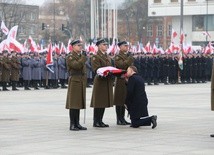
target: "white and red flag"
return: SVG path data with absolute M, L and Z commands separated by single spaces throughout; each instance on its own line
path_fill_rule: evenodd
M 111 74 L 115 76 L 124 74 L 127 72 L 124 70 L 120 69 L 110 66 L 105 66 L 107 67 L 102 67 L 97 70 L 97 75 L 104 77 L 109 76 L 107 75 Z
M 46 64 L 47 69 L 53 73 L 54 73 L 54 71 L 52 67 L 53 67 L 53 59 L 52 54 L 53 52 L 52 45 L 51 42 L 48 46 L 48 51 L 47 55 Z
M 9 31 L 9 30 L 6 26 L 3 20 L 1 23 L 1 28 L 2 32 L 6 35 L 8 35 Z
M 7 39 L 11 38 L 16 39 L 18 29 L 18 25 L 17 25 L 13 27 L 12 27 L 9 32 L 7 36 Z
M 37 46 L 35 42 L 31 36 L 29 36 L 28 41 L 30 45 L 30 51 L 33 52 L 37 52 L 38 51 Z

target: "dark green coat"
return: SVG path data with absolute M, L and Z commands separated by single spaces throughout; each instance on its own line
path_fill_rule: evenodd
M 126 83 L 124 78 L 117 77 L 116 80 L 115 88 L 114 93 L 114 105 L 121 106 L 122 106 L 126 103 L 125 102 L 127 91 L 126 86 L 125 82 Z M 127 68 L 133 64 L 134 60 L 132 56 L 127 56 L 129 55 L 122 53 L 124 52 L 118 52 L 120 53 L 116 56 L 115 57 L 115 67 L 120 69 L 127 70 Z
M 94 84 L 91 101 L 91 107 L 97 108 L 101 108 L 112 107 L 113 105 L 113 79 L 110 77 L 100 77 L 96 75 L 94 79 Z M 100 51 L 98 51 L 97 54 L 92 57 L 92 62 L 91 60 L 93 72 L 94 70 L 94 72 L 98 71 L 96 70 L 102 67 L 111 66 L 111 61 L 110 57 Z
M 10 82 L 10 78 L 11 68 L 11 63 L 8 57 L 3 57 L 2 64 L 3 62 L 2 73 L 2 82 Z
M 11 62 L 11 81 L 19 81 L 20 73 L 20 63 L 17 57 L 12 57 Z
M 66 109 L 85 109 L 86 105 L 86 68 L 85 64 L 86 60 L 86 57 L 82 55 L 78 55 L 77 53 L 73 52 L 69 55 L 66 60 L 67 66 L 68 71 L 70 76 L 69 75 L 68 87 L 66 105 Z
M 211 84 L 211 110 L 214 111 L 214 62 L 213 64 L 212 71 Z

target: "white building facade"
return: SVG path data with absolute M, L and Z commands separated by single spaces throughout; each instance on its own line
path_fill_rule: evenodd
M 214 39 L 214 0 L 183 0 L 183 31 L 185 35 L 185 44 L 199 45 L 203 45 L 208 41 L 213 41 Z M 158 17 L 171 16 L 172 18 L 172 27 L 176 32 L 180 33 L 180 24 L 181 4 L 181 0 L 149 0 L 148 7 L 148 16 L 151 17 Z M 204 32 L 208 32 L 208 33 L 211 37 L 204 35 Z M 177 36 L 177 41 L 179 40 Z

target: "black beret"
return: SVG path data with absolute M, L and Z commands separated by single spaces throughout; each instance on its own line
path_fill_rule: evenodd
M 126 41 L 122 41 L 117 44 L 119 46 L 124 45 L 128 45 L 128 42 Z
M 108 42 L 104 39 L 103 38 L 99 39 L 96 43 L 96 47 L 97 46 L 101 44 L 108 44 Z
M 73 46 L 77 44 L 83 43 L 78 39 L 77 40 L 73 40 L 70 44 Z

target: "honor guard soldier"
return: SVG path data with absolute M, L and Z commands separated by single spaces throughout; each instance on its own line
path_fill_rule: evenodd
M 72 40 L 71 45 L 73 50 L 70 55 L 67 56 L 66 62 L 69 75 L 68 87 L 66 105 L 66 109 L 69 109 L 70 123 L 70 130 L 75 131 L 82 130 L 86 130 L 88 129 L 84 127 L 79 124 L 79 121 L 80 109 L 85 109 L 86 107 L 86 68 L 85 64 L 86 60 L 86 56 L 82 54 L 81 55 L 82 48 L 82 44 L 80 40 Z
M 117 76 L 116 81 L 114 95 L 114 103 L 116 110 L 117 121 L 117 125 L 126 125 L 131 124 L 124 119 L 125 114 L 125 107 L 124 107 L 126 96 L 126 82 L 124 78 L 118 77 Z M 119 69 L 127 70 L 127 68 L 133 64 L 134 60 L 134 58 L 128 54 L 128 51 L 129 47 L 127 42 L 126 41 L 122 41 L 118 43 L 118 45 L 120 49 L 119 53 L 115 58 L 115 67 Z
M 4 50 L 3 52 L 2 50 L 3 55 L 2 64 L 3 65 L 2 70 L 2 81 L 3 91 L 8 91 L 7 87 L 7 83 L 11 82 L 10 81 L 11 65 L 11 61 L 9 57 L 8 56 L 8 51 Z
M 102 122 L 105 109 L 105 108 L 114 106 L 113 105 L 113 79 L 111 76 L 103 77 L 96 75 L 94 79 L 94 84 L 91 101 L 91 107 L 95 108 L 94 109 L 94 120 L 93 127 L 109 127 L 109 125 Z M 102 67 L 111 66 L 111 60 L 109 56 L 107 55 L 108 43 L 103 39 L 99 39 L 96 44 L 97 48 L 98 46 L 98 50 L 97 54 L 92 57 L 92 68 L 95 73 L 96 73 L 97 70 Z
M 17 57 L 16 54 L 18 54 L 14 51 L 11 51 L 11 57 L 12 55 L 11 60 L 11 74 L 12 90 L 16 91 L 14 90 L 18 90 L 16 87 L 19 80 L 20 75 L 20 71 L 21 65 L 20 61 Z

